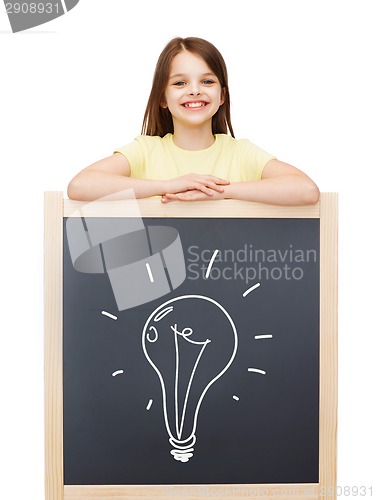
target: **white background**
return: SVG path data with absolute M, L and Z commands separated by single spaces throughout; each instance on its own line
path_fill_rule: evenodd
M 100 158 L 110 155 L 115 147 L 125 144 L 139 133 L 156 60 L 167 41 L 174 36 L 200 36 L 213 42 L 224 55 L 229 69 L 233 124 L 237 138 L 245 137 L 309 174 L 323 191 L 338 191 L 340 195 L 340 276 L 338 485 L 372 487 L 376 496 L 375 465 L 375 291 L 375 211 L 374 194 L 376 90 L 375 61 L 376 33 L 373 1 L 292 0 L 170 1 L 82 0 L 73 10 L 63 17 L 24 33 L 12 34 L 4 9 L 0 6 L 1 192 L 1 279 L 3 294 L 1 301 L 0 394 L 1 491 L 4 498 L 42 500 L 44 493 L 43 418 L 43 191 L 64 189 L 77 171 Z

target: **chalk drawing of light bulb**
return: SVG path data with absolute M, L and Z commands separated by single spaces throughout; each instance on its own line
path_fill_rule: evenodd
M 235 357 L 238 344 L 238 337 L 235 325 L 228 312 L 217 302 L 211 298 L 199 295 L 183 295 L 167 301 L 153 311 L 145 323 L 142 335 L 142 344 L 145 356 L 158 375 L 161 387 L 164 419 L 170 443 L 173 447 L 171 453 L 176 461 L 187 462 L 193 455 L 196 438 L 197 420 L 202 402 L 210 387 L 227 371 Z

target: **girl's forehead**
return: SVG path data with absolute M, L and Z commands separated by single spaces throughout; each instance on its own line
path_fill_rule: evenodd
M 172 59 L 170 71 L 170 75 L 178 74 L 182 74 L 191 72 L 212 73 L 212 71 L 206 62 L 202 57 L 197 54 L 184 50 L 178 54 Z

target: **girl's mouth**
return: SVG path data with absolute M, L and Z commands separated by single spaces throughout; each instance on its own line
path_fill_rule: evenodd
M 193 101 L 189 102 L 183 103 L 183 106 L 186 108 L 193 109 L 197 109 L 205 107 L 208 103 L 203 101 Z

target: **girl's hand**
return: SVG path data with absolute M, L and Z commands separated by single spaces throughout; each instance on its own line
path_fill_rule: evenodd
M 229 184 L 229 181 L 210 175 L 202 175 L 194 173 L 191 173 L 186 175 L 182 176 L 166 181 L 166 193 L 175 194 L 192 191 L 197 191 L 209 196 L 213 196 L 213 194 L 217 192 L 222 193 L 224 190 L 223 186 Z
M 196 201 L 215 200 L 224 199 L 224 194 L 219 192 L 214 192 L 210 195 L 208 195 L 199 190 L 196 189 L 178 193 L 166 193 L 161 199 L 161 203 L 168 203 L 174 201 Z

